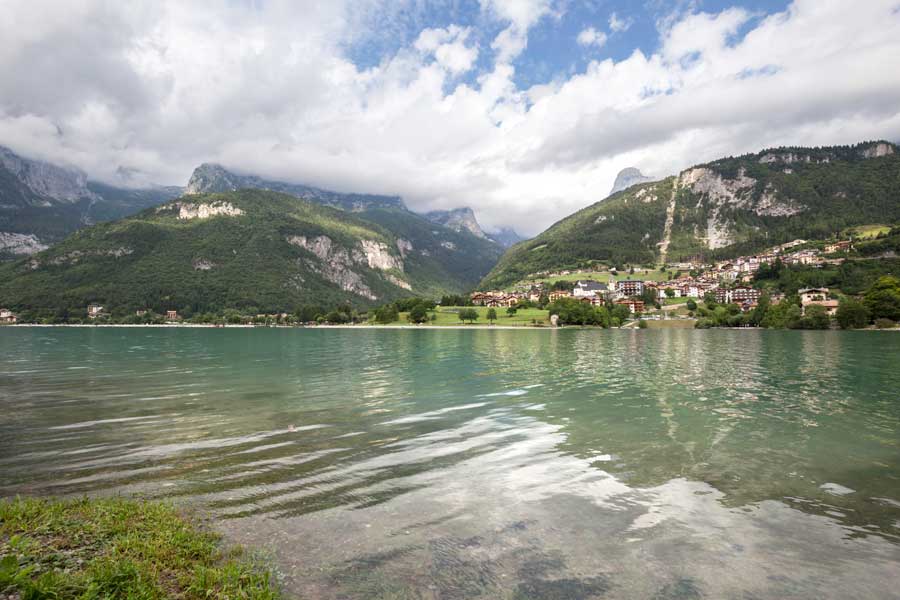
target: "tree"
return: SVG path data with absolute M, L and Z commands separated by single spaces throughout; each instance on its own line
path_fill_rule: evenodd
M 686 307 L 689 311 L 696 311 L 697 309 L 697 304 L 695 300 L 691 298 L 687 300 Z
M 399 319 L 399 312 L 394 304 L 387 304 L 374 310 L 374 319 L 377 323 L 386 324 L 393 323 Z
M 896 321 L 900 320 L 900 279 L 892 276 L 881 276 L 865 295 L 864 302 L 865 306 L 869 311 L 872 319 L 877 319 L 881 318 Z
M 508 317 L 513 317 L 517 312 L 517 308 L 512 306 L 507 308 L 506 312 Z
M 665 289 L 665 294 L 667 298 L 672 298 L 675 296 L 675 292 L 673 288 L 669 287 L 668 287 L 666 288 Z
M 412 307 L 409 312 L 407 317 L 410 322 L 418 324 L 423 323 L 428 319 L 428 312 L 424 304 L 419 303 Z
M 802 328 L 807 329 L 830 329 L 830 318 L 825 307 L 813 304 L 807 306 L 805 310 L 805 314 L 802 320 Z
M 473 322 L 478 319 L 478 313 L 476 309 L 472 308 L 464 308 L 459 311 L 458 316 L 459 320 L 466 321 Z
M 863 303 L 851 297 L 846 297 L 840 301 L 836 314 L 836 319 L 839 325 L 843 329 L 856 329 L 865 327 L 869 323 L 870 319 L 869 311 Z
M 631 313 L 628 307 L 624 305 L 615 305 L 611 312 L 611 317 L 621 323 L 625 322 L 627 320 L 631 318 Z
M 493 308 L 489 308 L 486 315 L 486 317 L 493 325 L 493 321 L 497 319 L 497 313 L 495 309 Z

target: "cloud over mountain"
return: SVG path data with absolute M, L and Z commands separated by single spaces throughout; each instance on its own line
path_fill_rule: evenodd
M 11 0 L 0 19 L 0 143 L 30 157 L 77 166 L 96 178 L 115 182 L 124 171 L 134 183 L 184 184 L 196 164 L 212 162 L 270 177 L 347 191 L 400 195 L 416 211 L 472 205 L 484 226 L 512 225 L 529 234 L 606 194 L 619 170 L 631 164 L 656 177 L 704 160 L 781 144 L 824 145 L 879 138 L 900 139 L 900 11 L 895 0 L 852 3 L 797 0 L 781 12 L 765 15 L 738 7 L 715 13 L 682 11 L 657 20 L 652 41 L 634 39 L 634 50 L 617 56 L 611 46 L 636 37 L 651 17 L 625 13 L 623 8 L 576 23 L 571 3 L 549 0 L 480 0 L 467 14 L 416 12 L 421 3 L 362 0 L 181 3 L 172 1 L 113 3 L 89 0 L 61 4 L 50 0 Z M 571 45 L 572 57 L 585 54 L 575 38 L 590 27 L 596 35 L 587 62 L 553 72 L 536 86 L 521 83 L 532 61 L 527 50 L 531 41 L 557 34 Z M 396 47 L 358 57 L 378 35 L 404 40 Z

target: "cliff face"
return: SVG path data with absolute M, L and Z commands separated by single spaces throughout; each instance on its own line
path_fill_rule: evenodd
M 7 148 L 0 146 L 0 166 L 15 177 L 20 183 L 31 192 L 31 196 L 28 200 L 30 204 L 38 206 L 48 206 L 54 202 L 72 203 L 82 199 L 98 200 L 100 198 L 87 187 L 88 182 L 86 174 L 78 170 L 58 166 L 41 161 L 27 159 L 17 155 Z
M 23 157 L 4 147 L 0 147 L 0 260 L 41 251 L 79 228 L 99 222 L 123 217 L 171 199 L 181 193 L 179 188 L 125 189 L 89 181 L 85 173 L 77 170 Z
M 440 210 L 428 212 L 424 216 L 431 221 L 450 228 L 456 231 L 467 231 L 478 237 L 483 239 L 488 237 L 482 229 L 476 218 L 473 210 L 468 207 L 446 210 Z

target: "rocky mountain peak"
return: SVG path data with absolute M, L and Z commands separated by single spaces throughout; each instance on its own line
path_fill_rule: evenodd
M 640 170 L 634 167 L 627 167 L 619 172 L 609 195 L 622 191 L 634 185 L 647 182 L 654 181 L 654 178 L 645 176 Z
M 194 170 L 185 190 L 186 194 L 211 193 L 221 193 L 245 189 L 258 189 L 274 191 L 291 195 L 302 199 L 352 212 L 358 212 L 379 208 L 405 209 L 404 205 L 400 197 L 368 194 L 342 193 L 325 190 L 306 185 L 264 179 L 255 175 L 239 175 L 216 163 L 203 163 Z
M 526 239 L 513 229 L 509 227 L 501 227 L 495 232 L 488 233 L 489 238 L 505 248 L 508 248 L 519 242 L 523 241 Z
M 211 193 L 219 193 L 231 191 L 235 191 L 239 186 L 241 178 L 237 177 L 222 166 L 214 163 L 203 163 L 194 170 L 185 190 L 186 194 Z
M 87 188 L 88 179 L 85 173 L 76 169 L 54 165 L 43 161 L 27 159 L 18 155 L 8 148 L 0 146 L 0 165 L 8 171 L 34 194 L 44 199 L 68 203 L 72 203 L 84 198 L 96 199 L 96 195 Z
M 484 239 L 488 237 L 483 230 L 477 220 L 473 210 L 469 207 L 463 207 L 447 210 L 438 210 L 429 212 L 424 215 L 428 220 L 447 227 L 456 231 L 461 231 L 465 230 L 480 238 Z

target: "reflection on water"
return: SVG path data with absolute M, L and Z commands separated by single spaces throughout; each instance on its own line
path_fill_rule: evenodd
M 900 334 L 882 333 L 715 331 L 399 331 L 18 329 L 0 331 L 0 494 L 134 493 L 200 503 L 220 518 L 222 530 L 273 555 L 289 589 L 313 598 L 638 598 L 894 597 L 900 565 Z

